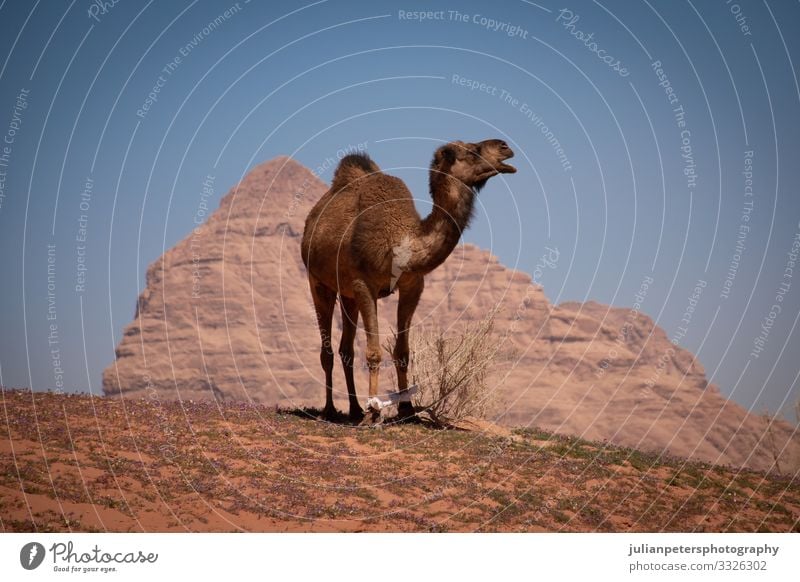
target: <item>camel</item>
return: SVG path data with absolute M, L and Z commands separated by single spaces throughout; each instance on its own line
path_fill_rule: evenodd
M 320 417 L 331 420 L 337 415 L 333 400 L 332 377 L 334 362 L 331 333 L 333 315 L 337 296 L 340 300 L 342 331 L 339 349 L 348 391 L 350 420 L 364 424 L 380 423 L 382 402 L 378 397 L 379 373 L 381 358 L 376 301 L 398 290 L 397 327 L 393 358 L 398 380 L 398 420 L 409 419 L 416 414 L 408 392 L 409 330 L 412 318 L 424 288 L 424 276 L 442 264 L 454 249 L 472 216 L 476 195 L 490 178 L 501 173 L 514 173 L 517 169 L 503 162 L 515 155 L 503 140 L 493 139 L 475 143 L 455 141 L 437 148 L 430 166 L 429 181 L 433 205 L 431 213 L 423 220 L 415 208 L 412 195 L 402 180 L 386 174 L 363 152 L 343 157 L 336 169 L 331 187 L 314 206 L 306 219 L 301 248 L 321 337 L 320 361 L 326 377 L 326 403 Z M 366 358 L 369 374 L 369 396 L 365 413 L 358 401 L 353 376 L 354 342 L 360 313 L 367 336 Z

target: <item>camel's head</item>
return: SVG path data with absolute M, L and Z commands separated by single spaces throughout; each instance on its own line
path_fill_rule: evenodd
M 466 184 L 470 186 L 482 187 L 488 179 L 500 173 L 516 173 L 516 168 L 504 162 L 514 156 L 514 152 L 503 140 L 492 139 L 474 143 L 467 143 L 459 141 L 452 142 L 440 147 L 435 153 L 431 169 L 449 174 Z

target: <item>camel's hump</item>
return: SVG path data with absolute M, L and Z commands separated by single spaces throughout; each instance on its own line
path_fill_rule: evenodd
M 337 192 L 354 181 L 376 173 L 380 173 L 380 169 L 374 161 L 366 153 L 360 152 L 345 156 L 340 162 L 335 172 L 332 184 L 332 189 Z

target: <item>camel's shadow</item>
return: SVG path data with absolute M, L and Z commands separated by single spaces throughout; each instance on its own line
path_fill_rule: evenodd
M 278 414 L 289 415 L 308 421 L 328 423 L 336 425 L 357 427 L 362 428 L 370 428 L 362 425 L 360 419 L 353 419 L 347 414 L 336 409 L 336 413 L 333 417 L 323 418 L 323 413 L 322 409 L 314 407 L 299 407 L 295 408 L 281 408 L 276 411 Z M 411 425 L 418 426 L 434 430 L 440 430 L 447 427 L 439 426 L 425 418 L 424 415 L 414 415 L 413 417 L 401 418 L 394 416 L 383 418 L 381 422 L 372 426 L 388 426 Z
M 328 422 L 332 424 L 353 426 L 358 425 L 357 421 L 351 419 L 348 414 L 343 413 L 337 409 L 334 417 L 326 419 L 322 417 L 322 408 L 312 407 L 297 407 L 295 408 L 282 408 L 277 410 L 277 414 L 294 416 L 308 421 L 323 422 Z

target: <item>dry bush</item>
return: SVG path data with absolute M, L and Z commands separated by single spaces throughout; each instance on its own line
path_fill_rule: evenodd
M 763 423 L 764 429 L 760 440 L 772 458 L 774 471 L 780 474 L 800 474 L 800 447 L 798 447 L 798 427 L 792 427 L 782 420 L 780 413 L 772 413 L 769 409 L 765 409 L 759 416 Z M 800 399 L 795 405 L 798 417 L 800 421 Z
M 780 456 L 781 450 L 776 442 L 776 438 L 775 431 L 773 427 L 774 423 L 778 420 L 778 413 L 773 414 L 766 408 L 760 416 L 765 428 L 762 437 L 764 443 L 772 458 L 774 468 L 779 474 L 782 473 L 780 462 Z
M 438 426 L 450 426 L 468 417 L 485 418 L 496 403 L 496 391 L 487 385 L 487 376 L 497 359 L 502 343 L 492 336 L 498 307 L 494 307 L 482 320 L 465 325 L 460 332 L 447 335 L 439 328 L 428 329 L 416 328 L 411 330 L 410 349 L 409 385 L 418 385 L 418 391 L 413 397 L 414 404 L 419 413 Z

